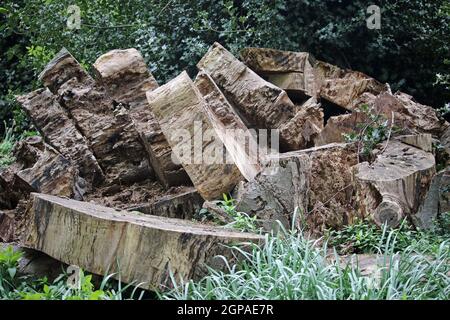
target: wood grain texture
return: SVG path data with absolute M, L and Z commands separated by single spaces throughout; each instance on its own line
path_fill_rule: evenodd
M 158 287 L 170 286 L 169 272 L 173 272 L 176 279 L 196 279 L 206 273 L 205 264 L 215 267 L 222 267 L 221 260 L 214 258 L 218 253 L 230 258 L 230 250 L 224 246 L 244 242 L 261 242 L 263 237 L 257 235 L 228 231 L 224 229 L 197 224 L 182 220 L 135 214 L 116 210 L 92 204 L 41 194 L 32 194 L 33 203 L 27 213 L 27 220 L 22 236 L 22 244 L 26 246 L 43 252 L 56 259 L 68 264 L 75 264 L 90 272 L 101 275 L 119 271 L 117 264 L 120 265 L 120 280 L 129 283 L 133 282 L 144 283 L 143 287 L 151 289 Z M 119 277 L 116 273 L 115 278 Z
M 385 223 L 393 227 L 397 226 L 404 217 L 410 217 L 416 213 L 426 194 L 430 186 L 431 181 L 435 173 L 435 160 L 433 155 L 420 149 L 410 146 L 398 141 L 390 141 L 382 154 L 378 155 L 376 160 L 371 164 L 366 162 L 358 164 L 355 168 L 356 195 L 360 213 L 365 217 L 370 217 L 379 225 Z
M 243 178 L 238 168 L 233 162 L 227 163 L 228 156 L 224 156 L 224 147 L 213 126 L 206 112 L 205 101 L 197 88 L 185 71 L 166 84 L 146 94 L 151 108 L 157 118 L 166 138 L 201 196 L 206 200 L 212 200 L 222 197 L 223 193 L 230 192 L 235 185 Z

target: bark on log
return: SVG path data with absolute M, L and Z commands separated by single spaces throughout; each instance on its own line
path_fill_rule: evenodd
M 258 144 L 255 137 L 251 133 L 237 114 L 211 78 L 207 73 L 202 71 L 196 76 L 195 83 L 206 103 L 204 105 L 207 115 L 219 138 L 223 143 L 234 162 L 242 174 L 248 181 L 253 180 L 256 175 L 262 170 L 258 156 Z
M 355 177 L 357 202 L 359 206 L 358 210 L 363 216 L 372 218 L 379 225 L 386 223 L 390 226 L 394 227 L 398 225 L 404 217 L 412 217 L 418 210 L 430 186 L 431 181 L 435 173 L 435 160 L 432 154 L 397 141 L 390 141 L 387 146 L 384 152 L 378 156 L 374 163 L 370 164 L 366 162 L 358 164 L 355 168 Z
M 88 142 L 82 135 L 76 127 L 73 121 L 59 104 L 56 97 L 47 89 L 39 89 L 30 93 L 17 98 L 21 105 L 33 122 L 36 128 L 40 131 L 46 142 L 53 147 L 66 158 L 72 161 L 79 169 L 80 175 L 89 182 L 89 190 L 93 184 L 98 185 L 103 179 L 103 173 L 95 157 L 89 147 Z
M 317 88 L 319 88 L 319 96 L 339 106 L 352 111 L 356 107 L 353 102 L 364 93 L 371 93 L 376 95 L 388 90 L 387 86 L 368 76 L 360 72 L 347 69 L 343 69 L 318 60 L 314 66 L 314 76 Z
M 240 185 L 235 194 L 237 201 L 236 209 L 259 217 L 263 222 L 265 229 L 272 229 L 277 219 L 287 227 L 292 222 L 292 216 L 296 207 L 305 219 L 308 227 L 315 232 L 320 232 L 327 227 L 340 227 L 353 220 L 356 214 L 352 207 L 352 196 L 353 192 L 352 179 L 352 166 L 358 162 L 354 145 L 338 144 L 331 144 L 326 146 L 284 153 L 270 157 L 267 165 L 260 174 L 256 177 L 255 181 Z
M 308 53 L 304 52 L 294 52 L 263 48 L 244 48 L 240 54 L 243 62 L 250 68 L 268 81 L 284 90 L 289 94 L 300 94 L 312 97 L 317 95 L 317 90 L 314 79 L 313 67 L 315 63 L 315 58 Z
M 218 43 L 214 43 L 197 65 L 198 68 L 203 70 L 210 75 L 213 80 L 217 84 L 231 104 L 237 108 L 246 119 L 246 121 L 252 124 L 255 128 L 264 129 L 279 129 L 295 116 L 297 109 L 287 95 L 285 91 L 264 80 L 253 71 L 246 66 Z M 292 140 L 292 136 L 286 136 L 280 135 L 280 143 L 284 149 L 291 150 L 296 149 L 300 142 Z
M 170 286 L 170 271 L 172 271 L 176 279 L 186 279 L 198 278 L 206 273 L 205 264 L 215 267 L 221 267 L 219 259 L 213 259 L 218 253 L 230 258 L 230 250 L 223 245 L 244 242 L 261 242 L 263 237 L 256 235 L 229 231 L 219 228 L 210 227 L 181 220 L 134 214 L 86 203 L 40 194 L 32 194 L 33 203 L 26 217 L 27 224 L 22 235 L 22 245 L 41 251 L 56 259 L 68 264 L 75 264 L 90 272 L 101 275 L 108 273 L 119 272 L 118 263 L 120 264 L 120 279 L 127 283 L 134 281 L 138 283 L 145 282 L 144 287 L 151 289 Z M 119 275 L 115 275 L 116 280 Z
M 148 164 L 143 146 L 139 143 L 139 139 L 128 114 L 124 108 L 115 108 L 113 101 L 105 92 L 104 88 L 96 83 L 84 70 L 80 64 L 66 51 L 61 51 L 47 66 L 40 77 L 46 86 L 54 93 L 60 97 L 60 102 L 74 120 L 77 127 L 89 142 L 94 154 L 109 182 L 131 183 L 151 177 L 152 171 Z
M 148 155 L 148 157 L 158 179 L 166 188 L 173 186 L 186 185 L 190 184 L 189 178 L 181 165 L 174 163 L 171 158 L 171 149 L 161 130 L 161 129 L 153 113 L 149 107 L 146 97 L 146 91 L 151 91 L 159 86 L 153 76 L 148 69 L 141 54 L 135 49 L 128 49 L 126 50 L 113 50 L 99 57 L 93 65 L 99 80 L 105 87 L 109 95 L 117 102 L 127 106 L 135 128 Z
M 215 131 L 213 126 L 206 114 L 205 102 L 200 93 L 185 71 L 166 84 L 153 91 L 147 93 L 149 104 L 157 118 L 167 140 L 200 194 L 206 200 L 211 200 L 221 197 L 223 193 L 229 192 L 243 178 L 238 168 L 233 162 L 226 163 L 230 158 L 228 154 L 224 156 L 223 145 Z

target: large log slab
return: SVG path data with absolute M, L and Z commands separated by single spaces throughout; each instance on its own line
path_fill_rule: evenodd
M 293 135 L 284 136 L 282 129 L 295 115 L 298 109 L 289 98 L 285 91 L 266 81 L 249 68 L 218 43 L 214 43 L 197 65 L 198 68 L 203 70 L 209 74 L 225 95 L 230 103 L 239 110 L 241 115 L 245 117 L 247 122 L 252 124 L 253 127 L 260 129 L 280 129 L 280 143 L 282 148 L 288 150 L 298 149 L 302 142 L 295 140 Z
M 206 274 L 205 264 L 215 267 L 221 266 L 221 262 L 213 257 L 220 254 L 231 258 L 229 247 L 223 246 L 244 242 L 261 242 L 263 237 L 256 235 L 229 231 L 225 229 L 197 224 L 183 220 L 136 214 L 112 209 L 92 204 L 41 194 L 32 194 L 33 203 L 27 213 L 26 226 L 22 235 L 23 245 L 43 252 L 56 259 L 68 264 L 78 265 L 85 270 L 102 276 L 107 272 L 112 273 L 120 271 L 120 279 L 127 283 L 144 283 L 143 287 L 150 289 L 170 287 L 170 271 L 178 279 L 194 279 Z M 119 278 L 117 273 L 114 278 Z
M 390 226 L 395 227 L 406 217 L 410 218 L 416 214 L 430 186 L 433 177 L 435 173 L 435 160 L 433 154 L 403 143 L 399 141 L 390 141 L 383 153 L 379 154 L 374 162 L 370 164 L 366 162 L 358 164 L 355 168 L 355 172 L 356 194 L 359 212 L 362 216 L 371 218 L 379 225 L 386 223 Z
M 261 166 L 258 158 L 259 156 L 258 144 L 255 137 L 248 129 L 241 119 L 237 114 L 211 78 L 207 73 L 201 71 L 197 76 L 195 80 L 195 84 L 202 95 L 206 103 L 204 106 L 207 114 L 218 136 L 223 143 L 234 162 L 244 177 L 248 180 L 253 180 L 256 175 L 261 171 Z
M 157 118 L 167 140 L 200 194 L 206 200 L 211 200 L 221 197 L 223 193 L 230 192 L 235 185 L 243 178 L 238 168 L 233 162 L 227 163 L 228 155 L 223 156 L 223 145 L 206 113 L 205 101 L 197 88 L 187 74 L 185 71 L 166 84 L 152 91 L 147 93 L 149 104 Z
M 30 93 L 17 98 L 22 107 L 33 122 L 36 128 L 40 131 L 46 142 L 53 147 L 66 158 L 72 161 L 79 169 L 80 175 L 88 181 L 90 186 L 100 183 L 103 179 L 103 173 L 95 157 L 89 147 L 88 142 L 79 131 L 72 120 L 58 102 L 56 96 L 51 93 L 48 89 L 39 89 Z
M 62 51 L 47 66 L 40 77 L 44 83 L 53 93 L 58 95 L 61 104 L 67 111 L 81 133 L 87 140 L 109 183 L 122 183 L 127 184 L 142 180 L 152 176 L 152 171 L 149 166 L 145 151 L 139 140 L 138 135 L 126 110 L 122 107 L 115 108 L 114 102 L 106 93 L 104 88 L 93 80 L 68 51 Z M 58 74 L 64 75 L 59 78 Z
M 110 97 L 117 103 L 128 106 L 130 116 L 148 155 L 151 164 L 159 181 L 167 188 L 172 186 L 185 185 L 190 183 L 189 178 L 181 165 L 174 163 L 171 158 L 171 149 L 161 130 L 161 129 L 152 111 L 148 106 L 146 95 L 146 91 L 151 91 L 159 86 L 153 76 L 148 69 L 141 54 L 135 49 L 128 49 L 126 50 L 113 50 L 99 57 L 93 65 L 99 80 L 106 89 Z
M 353 221 L 357 214 L 352 207 L 353 186 L 352 181 L 352 167 L 358 162 L 354 145 L 342 144 L 331 144 L 325 146 L 274 155 L 268 158 L 267 165 L 254 181 L 239 186 L 235 194 L 237 201 L 236 209 L 256 216 L 263 222 L 263 226 L 267 229 L 273 228 L 276 219 L 286 226 L 292 223 L 292 216 L 297 208 L 308 228 L 314 232 L 319 233 L 330 227 L 340 227 Z

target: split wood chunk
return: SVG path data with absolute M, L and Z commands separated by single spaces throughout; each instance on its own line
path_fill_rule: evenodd
M 197 65 L 198 68 L 203 70 L 208 73 L 224 94 L 230 103 L 239 110 L 242 116 L 254 127 L 260 129 L 279 129 L 294 117 L 297 111 L 296 107 L 287 95 L 285 91 L 268 82 L 263 79 L 237 59 L 228 51 L 218 43 L 214 43 Z M 281 133 L 280 138 L 280 142 L 283 149 L 290 150 L 296 149 L 300 142 L 292 139 L 292 136 L 285 136 Z
M 317 95 L 317 89 L 315 83 L 313 69 L 315 62 L 315 58 L 307 52 L 296 52 L 286 51 L 264 48 L 244 48 L 240 53 L 243 62 L 250 68 L 258 74 L 290 94 L 301 94 L 313 97 Z
M 316 85 L 319 89 L 319 96 L 339 106 L 353 111 L 356 106 L 352 103 L 364 93 L 371 93 L 376 95 L 388 90 L 387 86 L 368 76 L 360 72 L 347 69 L 343 69 L 321 61 L 318 61 L 314 66 L 314 73 Z
M 324 128 L 324 114 L 320 105 L 313 96 L 301 105 L 297 105 L 297 112 L 294 117 L 285 124 L 280 127 L 280 135 L 286 138 L 290 141 L 296 141 L 293 145 L 294 149 L 301 149 L 305 147 L 314 147 L 314 141 Z
M 93 85 L 94 81 L 92 78 L 72 55 L 64 47 L 46 66 L 39 76 L 39 80 L 44 84 L 44 86 L 49 88 L 52 93 L 57 94 L 58 91 L 61 85 L 73 78 L 78 82 L 88 85 Z
M 356 106 L 366 104 L 373 108 L 373 112 L 379 113 L 389 120 L 392 118 L 392 111 L 394 114 L 394 121 L 396 126 L 402 129 L 403 134 L 408 134 L 429 133 L 435 136 L 439 137 L 442 133 L 449 125 L 448 123 L 438 118 L 435 110 L 431 107 L 415 102 L 412 96 L 399 92 L 392 94 L 386 92 L 376 96 L 369 93 L 364 94 L 354 102 Z
M 45 151 L 41 154 L 38 160 L 32 167 L 24 169 L 16 173 L 14 184 L 16 188 L 29 192 L 40 192 L 48 194 L 57 195 L 82 200 L 85 192 L 85 183 L 84 179 L 80 179 L 78 175 L 78 171 L 72 164 L 72 163 L 54 150 L 51 147 L 47 146 Z
M 370 217 L 379 225 L 386 223 L 390 226 L 394 227 L 398 225 L 404 217 L 411 217 L 417 212 L 430 186 L 431 181 L 435 173 L 435 160 L 432 154 L 419 149 L 394 140 L 389 142 L 384 152 L 379 155 L 374 163 L 370 164 L 366 162 L 358 164 L 355 168 L 356 195 L 360 213 L 366 217 Z
M 127 210 L 140 212 L 144 214 L 172 218 L 190 220 L 194 218 L 194 214 L 201 209 L 204 201 L 203 199 L 195 189 L 191 187 L 186 191 L 179 194 L 162 196 L 155 201 L 151 203 L 128 208 Z
M 256 175 L 261 171 L 261 166 L 258 157 L 259 153 L 258 144 L 255 137 L 248 129 L 240 118 L 236 113 L 233 108 L 208 74 L 202 71 L 197 76 L 195 80 L 195 84 L 202 95 L 206 103 L 204 106 L 208 117 L 218 136 L 223 143 L 234 162 L 242 174 L 248 181 L 253 180 Z
M 346 141 L 344 135 L 347 134 L 354 133 L 358 134 L 364 129 L 359 126 L 368 121 L 368 117 L 364 113 L 358 112 L 352 112 L 354 113 L 330 117 L 327 122 L 323 130 L 318 134 L 314 140 L 315 146 L 320 146 L 332 143 L 338 143 Z
M 21 105 L 33 122 L 36 128 L 40 131 L 46 142 L 52 146 L 66 158 L 70 160 L 79 168 L 80 174 L 83 178 L 89 182 L 89 189 L 95 184 L 99 184 L 103 179 L 103 173 L 95 157 L 89 147 L 88 142 L 84 136 L 80 133 L 75 124 L 58 102 L 56 96 L 51 93 L 48 89 L 39 89 L 30 93 L 17 98 Z
M 338 227 L 344 225 L 355 218 L 355 213 L 351 206 L 353 189 L 352 182 L 352 167 L 358 162 L 354 145 L 340 144 L 331 144 L 326 146 L 284 153 L 269 157 L 267 165 L 263 171 L 256 177 L 255 182 L 249 182 L 238 187 L 235 196 L 237 200 L 237 210 L 245 212 L 262 220 L 265 229 L 272 229 L 276 224 L 276 219 L 286 226 L 292 223 L 292 216 L 296 208 L 305 219 L 308 226 L 311 230 L 319 232 L 328 227 Z
M 185 71 L 166 84 L 146 94 L 151 108 L 156 116 L 167 140 L 200 194 L 206 200 L 213 200 L 221 197 L 223 193 L 228 193 L 243 178 L 238 168 L 224 150 L 223 145 L 206 113 L 205 101 L 197 88 Z
M 215 256 L 220 255 L 231 258 L 230 249 L 225 246 L 244 242 L 263 242 L 263 237 L 253 234 L 234 232 L 215 227 L 211 227 L 182 220 L 135 214 L 87 203 L 41 194 L 32 194 L 32 205 L 27 213 L 25 226 L 23 230 L 21 244 L 40 251 L 67 264 L 77 265 L 89 272 L 100 275 L 116 272 L 115 278 L 128 283 L 134 282 L 144 283 L 143 287 L 148 289 L 165 288 L 171 285 L 170 275 L 171 271 L 176 279 L 196 279 L 206 274 L 206 265 L 218 268 L 222 267 L 223 262 Z
M 146 97 L 146 91 L 151 91 L 159 86 L 153 76 L 150 72 L 142 56 L 135 48 L 123 50 L 113 50 L 99 57 L 93 65 L 100 81 L 106 89 L 110 97 L 117 103 L 127 106 L 130 116 L 148 155 L 149 160 L 159 181 L 167 188 L 172 186 L 176 186 L 190 184 L 189 178 L 181 165 L 174 163 L 171 158 L 171 148 L 166 140 L 156 119 L 148 104 Z
M 105 92 L 104 88 L 96 83 L 84 70 L 80 64 L 64 49 L 49 63 L 41 75 L 43 82 L 51 91 L 59 96 L 60 103 L 67 111 L 81 133 L 89 142 L 90 146 L 106 177 L 108 183 L 118 182 L 127 184 L 143 180 L 152 176 L 153 172 L 149 166 L 145 151 L 140 142 L 127 111 L 122 107 L 115 108 L 113 101 Z

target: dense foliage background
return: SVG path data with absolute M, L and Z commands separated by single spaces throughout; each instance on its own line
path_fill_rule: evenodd
M 100 55 L 111 49 L 135 47 L 141 51 L 158 81 L 164 83 L 185 68 L 193 75 L 196 63 L 214 41 L 218 41 L 236 53 L 244 46 L 258 46 L 292 50 L 309 51 L 317 57 L 340 66 L 362 71 L 384 82 L 388 82 L 394 90 L 399 89 L 415 96 L 418 101 L 439 108 L 450 100 L 448 85 L 450 62 L 450 31 L 450 0 L 389 0 L 380 1 L 308 0 L 176 0 L 3 0 L 0 7 L 0 133 L 15 120 L 15 130 L 19 132 L 29 125 L 14 101 L 14 95 L 39 87 L 37 75 L 56 52 L 65 46 L 82 63 L 88 67 Z M 381 30 L 369 30 L 366 26 L 367 8 L 371 3 L 381 7 Z M 67 29 L 68 7 L 75 4 L 81 8 L 81 30 L 71 30 Z

